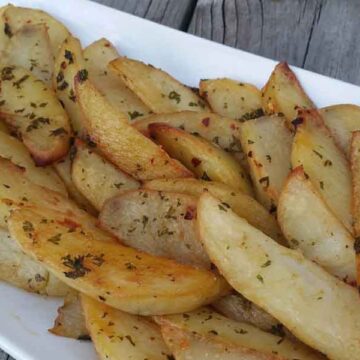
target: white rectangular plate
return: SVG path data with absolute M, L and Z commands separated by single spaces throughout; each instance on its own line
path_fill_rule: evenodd
M 264 85 L 275 64 L 274 60 L 270 60 L 195 37 L 85 0 L 63 0 L 59 1 L 39 0 L 13 0 L 12 4 L 40 8 L 47 11 L 65 23 L 74 34 L 81 39 L 84 46 L 101 37 L 106 37 L 114 43 L 122 54 L 151 63 L 167 71 L 188 85 L 196 86 L 200 78 L 228 77 L 252 83 L 260 87 Z M 96 356 L 91 343 L 61 338 L 48 333 L 47 329 L 52 326 L 60 300 L 46 299 L 21 291 L 0 282 L 0 347 L 19 360 L 95 360 Z M 306 91 L 319 107 L 339 103 L 351 103 L 360 105 L 360 87 L 295 68 L 294 69 Z M 0 0 L 0 6 L 7 4 L 9 0 Z

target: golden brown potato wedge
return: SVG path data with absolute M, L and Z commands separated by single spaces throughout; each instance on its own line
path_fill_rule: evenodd
M 56 55 L 61 45 L 65 39 L 69 34 L 69 32 L 65 26 L 60 22 L 47 13 L 41 10 L 22 7 L 10 6 L 4 11 L 3 15 L 5 19 L 5 24 L 8 36 L 11 36 L 17 32 L 21 28 L 25 25 L 36 24 L 43 24 L 47 27 L 50 39 L 53 54 Z
M 236 81 L 228 78 L 223 78 L 221 79 L 211 79 L 201 80 L 199 87 L 200 95 L 206 100 L 213 111 L 222 116 L 239 120 L 247 120 L 263 116 L 261 91 L 253 85 Z
M 144 117 L 134 121 L 132 125 L 146 136 L 149 136 L 148 126 L 152 123 L 165 123 L 173 127 L 182 129 L 195 135 L 199 135 L 209 141 L 214 143 L 237 158 L 243 166 L 247 166 L 247 162 L 244 156 L 239 138 L 240 136 L 240 125 L 238 121 L 222 117 L 216 114 L 208 112 L 180 111 L 182 112 L 178 112 L 165 114 L 156 114 Z
M 268 114 L 281 113 L 285 116 L 289 123 L 297 117 L 297 113 L 299 109 L 308 109 L 315 108 L 315 106 L 309 97 L 308 97 L 294 73 L 290 68 L 287 63 L 279 63 L 275 68 L 262 91 L 262 95 L 263 107 Z
M 0 280 L 7 282 L 10 284 L 30 292 L 34 292 L 39 294 L 53 296 L 65 296 L 70 290 L 70 288 L 59 280 L 53 275 L 40 263 L 34 260 L 23 252 L 17 243 L 6 230 L 0 229 Z
M 170 155 L 184 164 L 187 168 L 193 172 L 200 178 L 204 180 L 212 180 L 220 182 L 230 186 L 234 189 L 242 191 L 248 194 L 252 194 L 252 188 L 245 172 L 237 160 L 223 150 L 204 139 L 186 132 L 178 128 L 174 128 L 164 123 L 153 123 L 148 126 L 151 137 L 167 151 Z
M 140 116 L 147 115 L 150 113 L 150 109 L 139 99 L 137 95 L 128 88 L 121 79 L 121 78 L 108 69 L 108 63 L 120 56 L 115 47 L 106 39 L 102 38 L 94 42 L 84 49 L 83 53 L 85 61 L 86 68 L 89 72 L 89 78 L 110 103 L 114 107 L 128 116 L 129 120 L 132 120 Z
M 125 84 L 155 113 L 164 113 L 187 110 L 194 111 L 205 111 L 209 109 L 203 100 L 189 88 L 182 84 L 167 73 L 159 69 L 136 60 L 122 57 L 110 62 L 109 69 L 122 79 Z
M 36 167 L 28 151 L 21 141 L 3 132 L 0 132 L 0 157 L 11 160 L 14 164 L 26 169 L 26 175 L 32 182 L 58 192 L 67 197 L 67 192 L 63 182 L 51 167 Z
M 165 344 L 158 326 L 146 318 L 130 314 L 117 310 L 82 294 L 81 298 L 87 325 L 92 339 L 100 359 L 156 360 L 168 360 L 173 358 Z
M 324 124 L 323 120 L 316 110 L 303 110 L 299 112 L 298 124 L 292 149 L 291 158 L 293 168 L 299 166 L 303 166 L 305 172 L 317 190 L 321 195 L 339 220 L 343 223 L 348 230 L 352 233 L 351 200 L 351 176 L 349 164 L 345 156 L 336 145 L 328 129 Z
M 347 104 L 342 104 L 325 107 L 319 110 L 319 111 L 323 118 L 326 126 L 328 127 L 338 145 L 347 156 L 350 157 L 350 150 L 351 136 L 353 131 L 360 130 L 360 107 L 355 105 Z
M 350 151 L 351 173 L 352 177 L 352 210 L 353 220 L 354 236 L 358 239 L 360 235 L 360 131 L 354 131 L 352 134 L 351 144 Z M 357 240 L 355 249 L 358 254 L 359 251 L 357 247 L 359 241 Z
M 228 291 L 228 286 L 222 278 L 210 272 L 175 263 L 174 261 L 152 256 L 114 242 L 114 238 L 109 234 L 99 229 L 95 230 L 79 219 L 76 227 L 72 226 L 70 233 L 68 223 L 74 221 L 65 214 L 48 209 L 24 208 L 13 211 L 8 221 L 10 234 L 17 240 L 24 252 L 32 256 L 45 265 L 53 273 L 71 287 L 95 299 L 102 301 L 112 307 L 135 314 L 148 315 L 175 313 L 186 311 L 211 302 Z
M 276 209 L 279 196 L 287 176 L 291 169 L 291 149 L 293 140 L 293 136 L 287 126 L 285 118 L 273 116 L 271 117 L 263 117 L 245 122 L 240 126 L 241 132 L 240 139 L 250 167 L 250 172 L 259 202 L 269 209 Z
M 320 194 L 316 190 L 309 179 L 307 179 L 302 168 L 298 166 L 290 175 L 280 196 L 277 217 L 280 225 L 285 236 L 288 240 L 289 245 L 293 248 L 300 249 L 307 258 L 317 263 L 323 267 L 330 273 L 353 284 L 356 277 L 355 254 L 353 249 L 354 243 L 354 239 L 350 233 L 331 211 L 324 202 Z
M 195 357 L 195 353 L 200 355 L 200 346 L 203 349 L 202 354 L 209 354 L 206 358 L 217 359 L 228 359 L 228 349 L 230 349 L 230 355 L 229 359 L 257 359 L 266 360 L 299 359 L 308 360 L 323 359 L 323 357 L 298 342 L 279 336 L 265 332 L 251 325 L 241 322 L 237 322 L 229 319 L 208 308 L 200 308 L 193 312 L 182 314 L 155 317 L 156 322 L 160 324 L 166 342 L 177 358 L 177 352 L 181 352 L 182 347 L 188 354 L 184 359 L 197 359 L 206 357 Z M 194 340 L 198 342 L 197 349 L 193 354 L 193 357 L 189 357 L 192 346 L 187 346 L 186 342 L 176 341 L 170 341 L 172 333 L 185 336 L 194 336 Z M 215 347 L 218 351 L 212 352 Z M 233 356 L 238 353 L 238 357 Z
M 37 165 L 47 165 L 59 159 L 65 155 L 69 149 L 70 127 L 69 121 L 66 113 L 58 101 L 55 95 L 42 81 L 38 79 L 29 71 L 20 67 L 10 66 L 3 66 L 0 70 L 0 116 L 7 122 L 9 126 L 13 127 L 22 139 L 25 145 L 29 150 Z
M 79 107 L 75 93 L 74 78 L 80 72 L 83 74 L 87 74 L 83 57 L 81 45 L 79 40 L 70 35 L 69 35 L 62 44 L 58 54 L 55 59 L 53 81 L 53 87 L 59 100 L 60 100 L 69 116 L 74 132 L 80 136 L 85 136 L 85 133 L 83 116 Z
M 187 194 L 198 197 L 205 192 L 209 192 L 224 203 L 229 205 L 236 214 L 246 219 L 251 224 L 280 243 L 285 245 L 286 241 L 282 236 L 281 231 L 274 217 L 270 215 L 266 209 L 253 198 L 241 192 L 237 192 L 227 185 L 215 182 L 193 179 L 160 179 L 147 182 L 144 184 L 144 188 L 161 191 L 167 191 Z
M 6 228 L 7 219 L 10 213 L 11 209 L 21 206 L 31 206 L 35 205 L 42 206 L 46 208 L 54 209 L 71 215 L 74 219 L 79 218 L 91 223 L 95 228 L 96 220 L 90 217 L 83 211 L 82 211 L 70 200 L 61 195 L 60 193 L 38 185 L 28 179 L 27 175 L 28 169 L 15 165 L 9 160 L 0 157 L 0 227 Z
M 231 294 L 221 298 L 211 305 L 219 312 L 228 318 L 236 321 L 250 324 L 260 329 L 284 337 L 286 329 L 273 317 L 255 304 L 248 300 L 237 292 L 236 294 Z
M 81 340 L 90 340 L 89 331 L 87 330 L 84 316 L 82 306 L 80 300 L 80 296 L 77 292 L 73 291 L 66 296 L 64 300 L 64 304 L 58 309 L 58 314 L 55 321 L 53 328 L 49 329 L 50 332 L 58 336 L 66 337 Z
M 117 237 L 126 245 L 156 256 L 161 256 L 175 260 L 180 263 L 188 264 L 203 268 L 210 269 L 210 262 L 196 234 L 196 211 L 197 199 L 189 195 L 143 189 L 135 191 L 131 191 L 107 200 L 100 214 L 100 222 L 103 227 Z
M 221 203 L 209 194 L 203 194 L 198 203 L 198 224 L 200 237 L 212 261 L 233 287 L 247 298 L 274 316 L 301 340 L 334 360 L 351 360 L 360 357 L 358 342 L 360 334 L 360 314 L 357 309 L 360 305 L 360 300 L 357 290 L 334 277 L 297 251 L 283 247 L 236 215 L 229 209 L 224 209 Z
M 99 211 L 100 211 L 105 201 L 110 198 L 120 193 L 122 193 L 128 190 L 133 190 L 139 188 L 139 182 L 127 175 L 90 148 L 87 148 L 85 144 L 81 141 L 77 139 L 76 144 L 76 151 L 72 164 L 71 175 L 73 182 L 82 195 Z
M 72 159 L 74 155 L 74 151 L 72 147 L 71 149 L 64 159 L 62 159 L 53 164 L 53 166 L 65 185 L 71 199 L 82 209 L 88 211 L 92 215 L 96 216 L 98 212 L 84 195 L 78 190 L 73 181 L 71 174 L 72 163 Z
M 92 139 L 98 146 L 101 152 L 114 164 L 127 173 L 139 180 L 147 180 L 158 178 L 191 177 L 192 173 L 188 170 L 176 160 L 172 159 L 158 146 L 151 141 L 130 125 L 125 115 L 113 108 L 105 98 L 93 85 L 85 76 L 77 76 L 75 82 L 75 91 L 77 100 L 84 116 L 86 129 Z
M 22 67 L 32 72 L 34 76 L 40 79 L 49 87 L 51 87 L 51 83 L 54 64 L 54 59 L 46 24 L 39 24 L 37 25 L 26 25 L 20 28 L 11 38 L 6 48 L 6 52 L 2 58 L 2 63 L 10 66 L 13 65 Z

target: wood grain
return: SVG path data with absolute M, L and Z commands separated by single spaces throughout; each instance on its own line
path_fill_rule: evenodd
M 96 2 L 142 17 L 174 28 L 187 31 L 196 3 L 196 0 L 96 0 Z
M 360 1 L 355 0 L 203 0 L 198 0 L 197 5 L 189 29 L 190 33 L 254 53 L 290 63 L 319 73 L 355 83 L 360 84 L 360 42 L 357 38 L 360 24 Z

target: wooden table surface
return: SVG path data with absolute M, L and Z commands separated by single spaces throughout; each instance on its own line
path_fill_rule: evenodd
M 360 85 L 360 39 L 358 33 L 360 26 L 360 0 L 200 0 L 95 0 L 98 2 L 159 23 L 234 47 L 281 61 L 349 82 Z M 8 360 L 13 359 L 0 350 L 0 360 Z

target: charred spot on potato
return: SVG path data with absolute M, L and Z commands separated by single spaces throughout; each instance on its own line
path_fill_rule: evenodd
M 13 73 L 14 67 L 10 66 L 5 66 L 1 71 L 1 80 L 4 81 L 9 81 L 14 79 L 15 77 Z
M 50 132 L 50 136 L 56 136 L 65 135 L 69 133 L 62 127 L 59 128 L 55 129 L 56 130 L 51 130 Z
M 65 52 L 64 57 L 68 60 L 69 64 L 73 64 L 74 62 L 74 60 L 72 52 L 68 50 L 65 50 Z
M 4 28 L 4 32 L 10 39 L 13 35 L 10 25 L 7 23 L 5 23 Z
M 76 76 L 77 80 L 81 83 L 82 83 L 88 79 L 88 71 L 85 69 L 81 69 L 83 70 L 79 70 Z
M 13 86 L 17 88 L 17 89 L 21 89 L 21 84 L 26 81 L 29 77 L 29 75 L 25 75 L 23 76 L 18 80 L 13 83 Z

